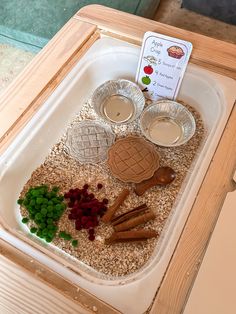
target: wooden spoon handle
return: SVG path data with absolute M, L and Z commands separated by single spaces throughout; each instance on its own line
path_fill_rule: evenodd
M 139 196 L 143 195 L 147 190 L 157 185 L 166 185 L 170 183 L 174 180 L 176 175 L 173 169 L 169 167 L 161 167 L 157 169 L 153 176 L 149 179 L 136 184 L 135 185 L 135 190 L 134 188 L 135 193 Z

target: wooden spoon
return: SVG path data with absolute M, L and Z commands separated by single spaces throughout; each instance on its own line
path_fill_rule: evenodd
M 157 185 L 165 185 L 169 184 L 175 179 L 176 175 L 175 171 L 171 168 L 167 166 L 165 167 L 161 167 L 157 169 L 153 176 L 149 179 L 143 181 L 139 183 L 135 184 L 135 188 L 134 190 L 136 194 L 140 196 L 144 194 L 147 190 Z

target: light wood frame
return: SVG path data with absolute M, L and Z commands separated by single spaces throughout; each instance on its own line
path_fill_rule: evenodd
M 0 97 L 0 153 L 4 152 L 17 134 L 29 120 L 86 51 L 102 34 L 119 38 L 140 45 L 145 31 L 154 31 L 191 41 L 194 47 L 190 62 L 232 78 L 236 80 L 236 62 L 235 45 L 139 17 L 97 5 L 90 5 L 82 9 L 68 22 L 15 80 Z M 236 107 L 234 106 L 226 127 L 217 148 L 194 203 L 190 214 L 162 282 L 148 311 L 153 314 L 179 314 L 183 309 L 197 272 L 226 195 L 230 191 L 234 188 L 232 178 L 235 170 L 236 152 Z M 39 268 L 44 270 L 38 278 L 55 287 L 55 288 L 71 299 L 75 299 L 77 287 L 43 265 L 37 263 Z M 30 272 L 35 273 L 28 256 L 0 239 L 0 253 Z M 92 310 L 92 306 L 96 305 L 98 312 L 103 314 L 119 312 L 82 289 L 83 294 L 75 301 L 85 305 Z

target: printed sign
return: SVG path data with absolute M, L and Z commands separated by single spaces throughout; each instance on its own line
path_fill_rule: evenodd
M 173 100 L 176 98 L 185 72 L 192 49 L 192 43 L 153 32 L 146 32 L 144 36 L 138 68 L 136 76 L 136 81 L 143 91 L 146 98 L 153 100 L 156 100 L 166 98 Z

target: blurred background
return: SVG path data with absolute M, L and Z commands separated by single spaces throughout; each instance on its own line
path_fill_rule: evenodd
M 2 0 L 0 2 L 0 93 L 16 77 L 34 56 L 77 11 L 82 7 L 89 4 L 99 4 L 108 6 L 123 11 L 155 20 L 160 22 L 203 34 L 212 37 L 229 42 L 236 43 L 236 0 L 128 0 L 102 0 L 96 1 L 80 0 Z

